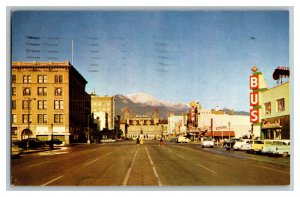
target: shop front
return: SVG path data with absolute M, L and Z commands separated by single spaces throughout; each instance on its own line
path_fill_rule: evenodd
M 262 119 L 262 139 L 290 139 L 290 118 L 291 117 L 288 115 L 283 116 L 270 118 Z

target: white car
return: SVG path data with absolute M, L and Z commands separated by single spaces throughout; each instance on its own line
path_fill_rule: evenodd
M 191 140 L 189 138 L 181 136 L 180 135 L 177 139 L 177 143 L 189 143 Z
M 214 146 L 214 140 L 210 138 L 205 138 L 201 143 L 201 147 L 204 148 L 205 147 L 209 147 L 213 148 Z
M 110 138 L 110 139 L 101 140 L 102 143 L 109 143 L 116 142 L 116 140 Z
M 271 144 L 265 145 L 263 147 L 261 152 L 264 154 L 284 155 L 286 156 L 290 155 L 290 140 L 274 140 Z
M 248 140 L 250 141 L 246 141 L 243 145 L 242 143 L 240 150 L 246 151 L 250 151 L 252 149 L 252 145 L 253 141 L 252 140 Z
M 236 141 L 233 147 L 235 151 L 236 150 L 242 150 L 242 145 L 249 144 L 251 140 L 247 139 L 241 139 L 237 141 Z

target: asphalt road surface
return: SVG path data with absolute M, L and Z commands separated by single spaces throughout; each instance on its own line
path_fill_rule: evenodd
M 144 144 L 136 145 L 134 141 L 117 142 L 108 144 L 84 144 L 68 147 L 63 147 L 58 150 L 27 154 L 11 160 L 11 185 L 14 186 L 251 186 L 256 185 L 263 186 L 290 185 L 290 157 L 273 157 L 248 154 L 241 151 L 227 151 L 219 147 L 211 148 L 201 148 L 199 144 L 179 144 L 168 142 L 161 146 L 159 145 L 159 141 L 149 140 L 145 140 Z

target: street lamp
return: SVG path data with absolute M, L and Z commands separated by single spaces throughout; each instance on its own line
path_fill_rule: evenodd
M 230 140 L 230 130 L 231 122 L 229 120 L 228 125 L 229 129 L 229 133 L 228 137 Z
M 30 131 L 30 117 L 31 113 L 30 115 L 31 109 L 30 104 L 32 100 L 37 100 L 34 98 L 29 98 L 27 99 L 28 103 L 27 101 L 28 107 L 28 119 L 27 117 L 28 125 L 28 134 L 27 145 L 27 149 L 29 149 L 29 145 Z
M 90 137 L 89 126 L 89 122 L 90 114 L 88 114 L 88 123 L 87 121 L 88 125 L 88 138 L 87 143 L 90 144 Z

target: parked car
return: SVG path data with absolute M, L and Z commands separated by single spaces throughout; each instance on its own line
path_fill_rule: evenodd
M 223 147 L 227 149 L 228 150 L 232 149 L 236 141 L 237 140 L 231 139 L 225 139 L 223 143 Z
M 290 156 L 290 141 L 283 141 L 283 143 L 281 144 L 277 144 L 276 148 L 273 153 L 275 155 Z
M 45 142 L 46 145 L 50 145 L 52 142 L 54 145 L 58 145 L 62 144 L 62 141 L 58 139 L 52 139 L 54 140 L 49 140 Z
M 250 152 L 252 148 L 252 144 L 253 140 L 248 140 L 250 141 L 246 141 L 243 145 L 242 143 L 240 150 L 247 151 L 245 152 Z
M 273 140 L 271 144 L 264 145 L 262 151 L 260 151 L 264 154 L 275 155 L 283 155 L 288 156 L 290 153 L 290 141 L 288 140 Z
M 235 151 L 236 150 L 241 150 L 242 146 L 243 145 L 244 145 L 250 142 L 252 140 L 248 139 L 241 139 L 237 141 L 236 141 L 233 147 Z
M 181 136 L 180 135 L 177 139 L 177 143 L 189 143 L 191 140 L 189 138 Z
M 101 140 L 102 143 L 112 143 L 117 141 L 115 140 L 110 138 L 108 139 Z
M 40 139 L 34 138 L 29 138 L 29 144 L 29 148 L 43 148 L 45 144 L 44 142 L 39 140 Z M 19 147 L 25 149 L 26 147 L 27 149 L 28 139 L 24 139 L 20 141 L 19 146 Z
M 202 148 L 206 147 L 210 147 L 213 148 L 214 146 L 214 140 L 211 138 L 204 138 L 202 142 L 201 141 L 201 146 Z
M 264 145 L 266 145 L 271 144 L 273 140 L 253 140 L 252 142 L 252 146 L 250 152 L 250 153 L 254 153 L 258 154 L 261 153 L 262 150 Z
M 15 141 L 12 142 L 12 147 L 11 151 L 12 157 L 16 157 L 23 153 L 23 148 L 20 148 L 19 146 L 19 142 Z

